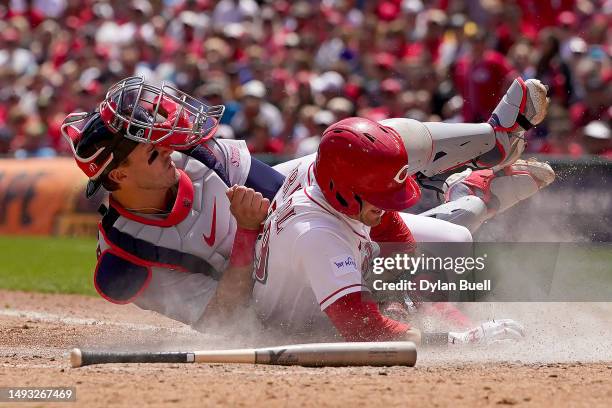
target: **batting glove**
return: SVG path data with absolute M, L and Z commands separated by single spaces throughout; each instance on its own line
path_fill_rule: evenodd
M 508 340 L 521 341 L 525 336 L 525 331 L 522 325 L 511 319 L 502 319 L 500 320 L 493 320 L 482 323 L 481 325 L 466 332 L 449 332 L 449 344 L 491 344 Z

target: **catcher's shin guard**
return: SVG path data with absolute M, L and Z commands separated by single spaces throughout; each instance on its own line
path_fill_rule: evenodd
M 532 160 L 518 160 L 512 165 L 496 173 L 490 169 L 474 171 L 470 169 L 451 175 L 445 182 L 445 203 L 422 214 L 423 215 L 445 220 L 466 227 L 472 232 L 476 231 L 484 222 L 497 214 L 506 210 L 521 201 L 531 196 L 554 181 L 555 173 L 548 164 Z
M 491 125 L 485 123 L 477 124 L 421 122 L 412 119 L 400 118 L 393 118 L 380 121 L 379 123 L 395 130 L 401 138 L 408 155 L 408 166 L 407 171 L 410 176 L 420 172 L 428 178 L 470 162 L 495 147 L 496 143 L 495 133 Z
M 380 121 L 381 125 L 392 128 L 400 136 L 408 155 L 407 175 L 412 175 L 419 173 L 431 177 L 476 160 L 479 167 L 492 168 L 496 171 L 512 164 L 519 158 L 525 147 L 523 135 L 526 130 L 540 123 L 545 117 L 548 104 L 547 89 L 540 81 L 533 79 L 525 81 L 518 77 L 512 84 L 494 111 L 488 123 L 475 124 L 422 122 L 405 118 L 393 118 Z

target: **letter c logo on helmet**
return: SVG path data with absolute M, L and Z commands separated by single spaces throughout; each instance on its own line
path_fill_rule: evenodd
M 339 212 L 349 215 L 357 215 L 361 210 L 361 206 L 364 200 L 377 207 L 386 210 L 403 210 L 415 204 L 420 198 L 420 189 L 413 177 L 408 174 L 408 156 L 404 145 L 400 137 L 392 128 L 386 127 L 368 119 L 355 117 L 342 120 L 326 129 L 320 143 L 314 168 L 315 177 L 327 201 Z
M 403 183 L 409 176 L 408 170 L 410 165 L 406 164 L 401 168 L 400 169 L 395 176 L 394 179 L 397 183 Z

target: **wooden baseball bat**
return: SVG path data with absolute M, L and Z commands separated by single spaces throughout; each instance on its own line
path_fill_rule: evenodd
M 84 351 L 76 348 L 71 351 L 71 363 L 74 368 L 93 364 L 116 363 L 237 363 L 258 364 L 316 366 L 391 366 L 396 365 L 415 366 L 417 354 L 415 344 L 411 342 L 355 342 L 351 343 L 319 343 L 281 346 L 265 348 L 248 349 L 214 350 L 183 352 L 118 352 Z

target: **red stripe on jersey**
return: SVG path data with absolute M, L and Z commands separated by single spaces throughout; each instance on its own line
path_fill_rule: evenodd
M 328 296 L 320 302 L 320 306 L 321 305 L 334 296 L 344 290 L 347 289 L 354 287 L 363 286 L 362 284 L 353 284 L 341 288 L 337 290 Z
M 287 195 L 288 197 L 292 195 L 296 192 L 301 188 L 301 185 L 299 184 L 297 184 L 293 190 L 288 194 Z

